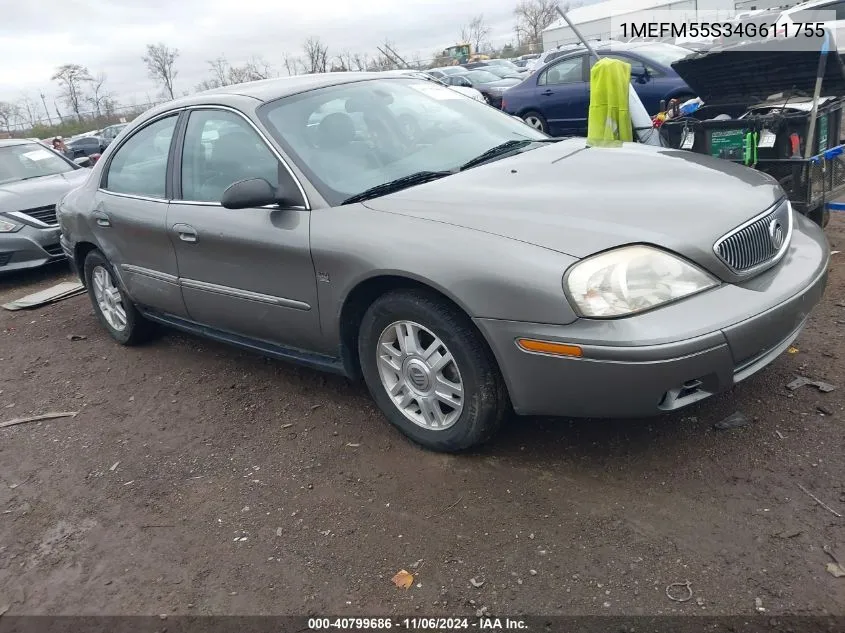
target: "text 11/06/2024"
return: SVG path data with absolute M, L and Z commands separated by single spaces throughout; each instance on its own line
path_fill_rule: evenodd
M 824 26 L 823 22 L 803 23 L 787 23 L 779 25 L 775 23 L 710 22 L 692 23 L 660 22 L 620 22 L 619 30 L 624 38 L 698 38 L 753 39 L 775 37 L 787 37 L 820 38 L 824 37 Z
M 528 626 L 524 620 L 516 618 L 482 617 L 474 619 L 462 617 L 366 618 L 345 617 L 341 618 L 316 618 L 309 618 L 307 623 L 308 629 L 314 631 L 325 630 L 349 630 L 354 631 L 395 629 L 399 630 L 416 631 L 485 630 L 495 631 L 499 630 L 528 631 Z

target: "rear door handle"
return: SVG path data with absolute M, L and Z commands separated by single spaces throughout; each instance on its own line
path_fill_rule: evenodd
M 98 226 L 105 227 L 111 227 L 110 217 L 104 212 L 100 211 L 95 211 L 91 214 L 95 219 Z
M 172 227 L 177 234 L 180 240 L 190 243 L 196 243 L 198 240 L 197 232 L 192 226 L 185 224 L 177 224 Z
M 549 89 L 547 89 L 540 94 L 544 96 L 549 96 L 553 94 L 553 91 Z

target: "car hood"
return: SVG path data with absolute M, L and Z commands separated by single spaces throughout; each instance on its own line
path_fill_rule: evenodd
M 72 171 L 33 179 L 0 184 L 0 212 L 17 211 L 56 204 L 63 195 L 84 183 L 91 170 L 82 168 Z
M 584 138 L 561 141 L 363 203 L 373 209 L 460 226 L 522 241 L 580 258 L 613 247 L 631 243 L 651 243 L 677 252 L 720 274 L 712 249 L 715 240 L 783 198 L 783 191 L 772 178 L 760 172 L 723 160 L 689 152 L 632 144 L 609 148 L 586 148 Z

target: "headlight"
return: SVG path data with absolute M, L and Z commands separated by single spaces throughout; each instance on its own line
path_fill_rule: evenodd
M 7 233 L 14 232 L 22 228 L 22 225 L 10 221 L 6 219 L 0 218 L 0 233 Z
M 709 274 L 684 260 L 667 252 L 648 246 L 628 246 L 603 253 L 581 261 L 573 266 L 565 277 L 564 286 L 570 299 L 582 316 L 590 318 L 608 318 L 638 313 L 688 296 L 716 286 L 719 282 Z

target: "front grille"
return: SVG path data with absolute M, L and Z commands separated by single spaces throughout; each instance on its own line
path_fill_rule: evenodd
M 19 212 L 49 225 L 54 226 L 58 224 L 57 218 L 56 207 L 55 205 L 49 205 L 30 209 L 22 210 Z
M 748 273 L 760 268 L 773 261 L 788 247 L 791 236 L 792 223 L 790 206 L 785 200 L 771 212 L 731 232 L 716 243 L 714 249 L 719 258 L 732 270 L 737 273 Z
M 11 258 L 13 253 L 9 252 L 5 253 L 0 253 L 0 266 L 4 266 L 7 265 Z
M 60 243 L 48 245 L 42 247 L 46 252 L 52 256 L 56 256 L 63 255 L 64 253 Z

